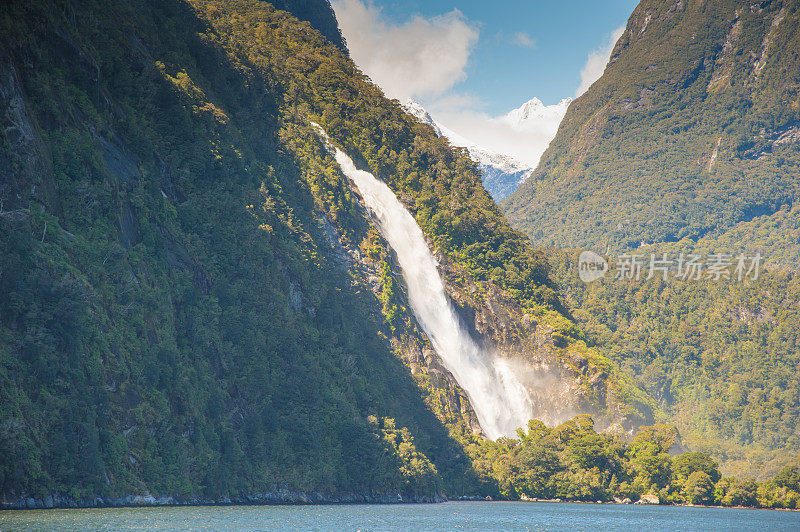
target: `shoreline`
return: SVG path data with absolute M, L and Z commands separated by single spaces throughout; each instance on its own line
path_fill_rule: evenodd
M 450 500 L 441 494 L 404 497 L 400 494 L 368 494 L 352 492 L 333 493 L 309 492 L 298 490 L 277 490 L 272 492 L 251 495 L 214 497 L 154 496 L 150 494 L 140 495 L 127 495 L 120 497 L 111 497 L 93 496 L 77 499 L 61 494 L 51 494 L 43 498 L 28 497 L 4 498 L 0 501 L 0 512 L 10 510 L 84 509 L 93 508 L 134 508 L 200 506 L 274 506 L 376 504 L 434 504 Z
M 700 505 L 685 503 L 668 503 L 630 502 L 630 503 L 611 501 L 589 501 L 550 499 L 530 499 L 526 500 L 522 499 L 504 501 L 508 502 L 541 503 L 564 504 L 580 504 L 626 506 L 676 507 L 697 508 L 710 508 L 726 510 L 738 509 L 747 510 L 771 510 L 795 512 L 800 512 L 800 509 L 796 508 L 765 507 L 745 506 Z
M 502 502 L 525 503 L 574 504 L 596 505 L 673 507 L 758 510 L 767 510 L 800 512 L 800 509 L 787 508 L 680 504 L 663 504 L 644 502 L 591 501 L 552 499 L 505 499 L 497 500 L 476 496 L 463 496 L 450 499 L 442 495 L 428 496 L 417 496 L 405 498 L 398 494 L 394 495 L 359 494 L 355 493 L 327 494 L 316 492 L 306 492 L 290 490 L 279 490 L 262 494 L 232 497 L 191 497 L 139 495 L 129 495 L 115 498 L 91 497 L 77 500 L 63 495 L 50 495 L 44 498 L 21 497 L 12 501 L 4 500 L 0 501 L 0 512 L 10 511 L 84 509 L 158 508 L 179 507 L 256 506 L 320 506 L 365 505 L 430 504 L 452 502 Z

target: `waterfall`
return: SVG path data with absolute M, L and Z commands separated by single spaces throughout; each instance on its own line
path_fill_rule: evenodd
M 533 409 L 531 397 L 504 359 L 478 345 L 461 322 L 446 294 L 443 283 L 439 275 L 436 262 L 429 249 L 423 234 L 412 215 L 408 212 L 388 186 L 368 172 L 357 169 L 346 153 L 327 142 L 343 172 L 355 185 L 378 224 L 380 230 L 396 254 L 408 292 L 409 302 L 415 315 L 444 365 L 467 394 L 484 433 L 493 440 L 501 436 L 514 436 L 517 428 L 526 426 Z M 317 126 L 321 134 L 327 138 L 323 131 Z

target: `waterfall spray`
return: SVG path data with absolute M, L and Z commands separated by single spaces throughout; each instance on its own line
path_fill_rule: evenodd
M 382 233 L 396 254 L 408 291 L 409 302 L 416 317 L 443 363 L 467 394 L 484 432 L 491 440 L 503 436 L 514 436 L 517 428 L 524 427 L 532 416 L 533 407 L 530 395 L 505 361 L 496 354 L 481 348 L 472 338 L 460 320 L 447 296 L 434 259 L 428 247 L 423 234 L 412 215 L 408 212 L 388 186 L 368 172 L 357 169 L 350 157 L 329 142 L 323 130 L 314 124 L 327 143 L 341 169 L 357 188 L 369 210 L 375 218 Z

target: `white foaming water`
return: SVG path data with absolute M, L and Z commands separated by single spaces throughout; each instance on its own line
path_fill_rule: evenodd
M 418 320 L 444 364 L 467 394 L 484 432 L 491 440 L 503 436 L 515 436 L 516 428 L 525 427 L 532 415 L 533 406 L 530 395 L 503 358 L 481 348 L 472 338 L 461 322 L 447 297 L 433 257 L 427 245 L 423 234 L 412 215 L 407 211 L 387 185 L 368 172 L 357 169 L 350 158 L 341 150 L 329 144 L 329 148 L 335 150 L 335 158 L 344 173 L 355 185 L 375 218 L 384 236 L 396 254 L 408 289 L 409 302 Z M 321 134 L 327 138 L 322 129 L 318 128 Z

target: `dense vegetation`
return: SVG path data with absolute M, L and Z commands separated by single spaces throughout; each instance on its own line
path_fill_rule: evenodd
M 573 323 L 562 313 L 543 254 L 533 251 L 526 237 L 510 228 L 482 186 L 475 164 L 385 98 L 338 48 L 308 25 L 262 1 L 73 2 L 7 2 L 0 10 L 4 46 L 2 92 L 9 109 L 3 120 L 0 258 L 0 396 L 0 492 L 5 500 L 58 492 L 74 498 L 142 493 L 219 498 L 286 489 L 375 496 L 433 497 L 440 493 L 492 493 L 492 479 L 478 479 L 460 443 L 473 435 L 469 410 L 450 381 L 403 365 L 404 345 L 417 334 L 388 251 L 309 122 L 320 122 L 351 155 L 393 186 L 439 252 L 445 253 L 460 277 L 454 281 L 483 291 L 496 285 L 519 302 L 518 310 L 558 326 L 559 350 L 581 342 Z M 377 265 L 379 287 L 374 292 L 351 262 L 361 251 Z M 617 375 L 608 361 L 593 353 L 598 385 Z M 322 13 L 326 7 L 294 2 L 292 6 Z M 618 382 L 614 400 L 626 398 Z M 602 411 L 603 396 L 592 403 Z
M 769 477 L 800 454 L 800 357 L 797 270 L 799 253 L 797 188 L 800 175 L 800 2 L 772 2 L 643 0 L 634 11 L 602 77 L 570 106 L 559 131 L 534 175 L 503 207 L 510 219 L 539 245 L 604 252 L 612 263 L 625 251 L 644 257 L 696 253 L 761 254 L 768 270 L 755 282 L 660 280 L 606 280 L 587 285 L 577 279 L 577 253 L 546 250 L 569 307 L 591 344 L 630 373 L 658 405 L 658 419 L 677 426 L 689 447 L 714 454 L 726 473 Z
M 586 93 L 571 104 L 557 134 L 532 177 L 503 204 L 507 215 L 515 225 L 525 230 L 537 245 L 619 251 L 647 243 L 696 239 L 711 232 L 720 233 L 742 221 L 773 213 L 797 200 L 800 169 L 800 136 L 796 136 L 800 115 L 800 1 L 777 2 L 644 0 L 636 7 L 603 75 Z
M 389 252 L 309 122 L 314 119 L 359 163 L 387 182 L 410 209 L 438 252 L 445 254 L 460 278 L 448 280 L 453 287 L 500 288 L 519 303 L 519 312 L 549 327 L 549 340 L 565 367 L 596 376 L 604 395 L 593 404 L 602 412 L 604 400 L 648 402 L 627 376 L 593 346 L 564 311 L 545 256 L 509 225 L 483 188 L 476 165 L 386 98 L 348 59 L 330 26 L 330 6 L 314 0 L 285 2 L 280 5 L 313 22 L 335 45 L 309 25 L 258 0 L 87 0 L 11 1 L 0 6 L 2 129 L 0 208 L 0 490 L 3 501 L 60 493 L 75 498 L 143 493 L 217 499 L 289 489 L 377 498 L 431 499 L 440 493 L 591 500 L 665 492 L 665 501 L 705 502 L 710 481 L 723 504 L 751 501 L 752 483 L 717 478 L 717 466 L 702 454 L 671 459 L 665 454 L 675 433 L 663 427 L 644 430 L 629 444 L 617 437 L 595 433 L 586 416 L 552 429 L 535 422 L 516 440 L 487 441 L 469 428 L 469 405 L 452 404 L 453 385 L 404 364 L 402 345 L 416 332 Z M 797 470 L 787 469 L 756 493 L 759 505 L 791 506 Z M 362 254 L 375 264 L 377 289 L 370 288 L 351 258 Z M 613 404 L 617 413 L 631 405 Z
M 366 231 L 366 223 L 342 178 L 330 177 L 338 188 L 326 189 L 326 176 L 307 172 L 297 144 L 290 144 L 291 118 L 287 119 L 284 88 L 257 75 L 253 66 L 218 47 L 213 33 L 184 2 L 144 1 L 132 2 L 5 2 L 0 9 L 4 99 L 0 234 L 0 491 L 5 501 L 57 492 L 76 498 L 141 493 L 219 497 L 286 489 L 432 498 L 441 490 L 458 493 L 479 491 L 466 456 L 434 414 L 389 341 L 380 304 L 369 292 L 360 291 L 326 238 L 315 208 L 323 204 L 343 232 Z M 341 78 L 353 74 L 344 56 L 309 27 L 263 2 L 248 6 L 281 27 L 288 44 L 324 47 L 351 71 L 331 72 Z
M 800 319 L 797 306 L 800 294 L 797 275 L 793 271 L 771 270 L 763 272 L 758 281 L 731 281 L 663 279 L 657 276 L 651 279 L 616 280 L 610 278 L 587 285 L 577 278 L 577 254 L 552 251 L 551 258 L 556 276 L 563 280 L 563 290 L 570 305 L 574 306 L 573 316 L 602 351 L 636 376 L 637 382 L 656 400 L 665 420 L 679 427 L 683 439 L 690 448 L 712 453 L 729 473 L 768 476 L 796 458 L 800 450 Z M 649 257 L 650 248 L 641 251 Z
M 287 118 L 280 132 L 281 140 L 295 152 L 297 164 L 306 171 L 317 207 L 334 221 L 354 210 L 348 184 L 333 159 L 322 149 L 311 121 L 317 123 L 362 166 L 389 184 L 413 214 L 434 248 L 446 254 L 473 289 L 481 292 L 489 282 L 509 294 L 524 313 L 553 328 L 579 364 L 597 369 L 614 389 L 613 400 L 621 404 L 636 393 L 607 360 L 582 346 L 580 334 L 565 314 L 549 275 L 549 263 L 542 253 L 533 249 L 525 235 L 511 228 L 482 185 L 478 169 L 464 150 L 453 149 L 428 126 L 420 124 L 395 101 L 387 101 L 378 87 L 356 69 L 350 60 L 311 32 L 298 39 L 283 16 L 252 0 L 226 1 L 191 0 L 201 17 L 209 21 L 215 32 L 206 34 L 209 41 L 215 42 L 244 64 L 252 65 L 255 72 L 270 85 L 283 92 Z M 344 223 L 339 223 L 349 239 L 363 247 L 369 235 Z M 400 300 L 388 306 L 387 294 L 382 294 L 382 305 L 390 323 Z M 595 406 L 604 407 L 603 397 L 595 399 Z M 619 410 L 638 412 L 623 406 Z
M 421 125 L 404 112 L 396 101 L 387 102 L 380 90 L 358 72 L 350 80 L 342 75 L 354 68 L 344 54 L 332 54 L 317 41 L 295 43 L 288 39 L 281 20 L 247 9 L 251 2 L 197 2 L 219 33 L 227 38 L 226 48 L 239 51 L 268 79 L 274 80 L 285 92 L 294 112 L 314 119 L 363 166 L 391 185 L 399 194 L 433 243 L 466 268 L 475 280 L 493 282 L 510 293 L 527 308 L 558 307 L 557 295 L 548 285 L 548 264 L 544 255 L 533 250 L 525 236 L 512 229 L 482 186 L 477 168 L 464 151 L 452 149 L 446 141 L 435 136 L 429 127 Z M 302 116 L 285 137 L 293 142 L 308 142 L 313 139 L 313 128 L 302 124 Z M 249 11 L 252 18 L 242 18 L 236 14 Z M 293 69 L 284 68 L 288 62 Z
M 496 479 L 502 496 L 510 498 L 586 501 L 646 502 L 652 504 L 681 504 L 739 506 L 800 509 L 800 476 L 797 465 L 786 465 L 773 479 L 760 483 L 751 478 L 723 478 L 716 463 L 710 455 L 700 452 L 686 452 L 670 455 L 669 451 L 675 450 L 677 430 L 665 425 L 644 426 L 630 441 L 623 441 L 619 436 L 594 432 L 592 419 L 582 415 L 551 429 L 535 419 L 530 421 L 526 430 L 519 429 L 517 439 L 503 438 L 495 442 L 478 441 L 467 448 L 480 475 Z
M 332 7 L 328 1 L 308 0 L 275 0 L 270 3 L 277 9 L 286 11 L 290 13 L 299 20 L 309 22 L 313 28 L 320 32 L 322 36 L 342 50 L 343 53 L 347 54 L 347 49 Z

